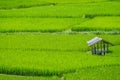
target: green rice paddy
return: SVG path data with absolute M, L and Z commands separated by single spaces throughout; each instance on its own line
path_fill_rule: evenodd
M 81 68 L 95 66 L 104 65 L 115 64 L 119 64 L 119 57 L 119 53 L 113 52 L 117 54 L 109 54 L 101 59 L 101 56 L 94 56 L 89 53 L 92 53 L 88 51 L 87 43 L 86 43 L 88 39 L 92 38 L 93 37 L 97 35 L 94 35 L 70 35 L 69 34 L 63 35 L 46 35 L 48 34 L 42 35 L 32 35 L 26 34 L 22 35 L 20 34 L 14 35 L 1 35 L 1 37 L 0 41 L 2 45 L 0 46 L 1 56 L 1 60 L 0 65 L 1 70 L 0 71 L 1 73 L 22 75 L 45 76 L 58 75 L 66 73 L 73 72 L 78 69 Z M 102 35 L 100 36 L 106 38 L 115 44 L 118 45 L 120 44 L 119 35 Z M 111 38 L 116 38 L 113 40 L 111 40 Z M 114 57 L 112 57 L 116 55 L 118 58 Z M 97 60 L 97 62 L 94 62 L 94 60 Z M 120 47 L 118 46 L 119 47 L 115 47 L 116 48 Z M 114 51 L 114 47 L 113 49 L 113 51 Z M 54 45 L 53 43 L 54 41 Z
M 0 80 L 119 80 L 120 70 L 120 0 L 9 0 L 0 0 Z M 105 55 L 92 55 L 91 48 L 87 46 L 87 41 L 95 37 L 99 37 L 110 42 L 115 45 L 109 48 L 110 52 Z
M 100 17 L 100 15 L 104 16 L 104 15 L 108 16 L 106 15 L 111 16 L 118 16 L 120 12 L 119 8 L 120 2 L 105 2 L 101 3 L 84 3 L 78 4 L 80 3 L 74 4 L 71 3 L 67 4 L 58 4 L 54 6 L 48 5 L 49 6 L 36 7 L 17 9 L 13 9 L 7 10 L 1 9 L 0 12 L 0 17 L 8 17 L 12 18 L 13 17 L 40 17 L 38 18 L 43 17 L 41 18 L 46 17 L 61 17 L 59 18 L 66 17 L 70 18 L 72 17 L 74 18 L 75 17 L 79 18 L 80 16 L 81 18 L 85 15 L 89 16 L 88 17 L 88 18 L 92 16 L 93 17 L 99 15 Z
M 75 25 L 77 26 L 73 27 L 73 30 L 78 31 L 86 30 L 90 31 L 94 30 L 93 31 L 99 30 L 108 31 L 119 31 L 120 30 L 120 26 L 119 21 L 120 23 L 120 17 L 96 17 L 91 20 L 89 20 L 80 24 L 81 25 Z
M 76 24 L 79 24 L 89 19 L 75 18 L 0 18 L 0 24 L 1 22 L 0 27 L 0 31 L 3 32 L 23 32 L 27 31 L 31 32 L 29 31 L 38 32 L 59 32 L 64 31 L 70 29 L 71 29 L 72 26 Z

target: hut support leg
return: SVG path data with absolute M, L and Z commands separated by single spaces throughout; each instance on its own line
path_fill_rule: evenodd
M 96 55 L 96 45 L 94 45 L 94 51 Z
M 92 47 L 92 54 L 96 54 L 96 48 L 94 44 Z
M 105 51 L 106 53 L 105 48 L 105 43 L 103 46 L 104 50 L 102 51 L 104 51 L 104 55 L 105 55 Z
M 94 52 L 94 46 L 92 46 L 92 54 L 96 54 Z
M 107 44 L 107 49 L 106 50 L 108 54 L 109 51 L 109 44 Z
M 99 43 L 97 43 L 97 54 L 99 54 Z
M 102 41 L 101 43 L 101 50 L 100 54 L 102 55 L 102 51 L 103 53 L 102 48 Z

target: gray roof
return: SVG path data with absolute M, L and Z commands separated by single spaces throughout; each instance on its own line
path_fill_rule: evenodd
M 91 46 L 97 43 L 98 42 L 99 42 L 103 39 L 101 38 L 96 37 L 88 41 L 87 42 L 89 46 Z
M 103 38 L 96 37 L 92 39 L 88 41 L 87 40 L 88 46 L 91 46 L 101 41 L 104 41 L 106 43 L 113 45 L 113 44 L 109 42 L 102 39 Z

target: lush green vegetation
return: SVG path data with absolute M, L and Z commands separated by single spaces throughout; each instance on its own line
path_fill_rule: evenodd
M 120 29 L 120 22 L 119 24 L 120 20 L 120 17 L 95 17 L 97 18 L 93 18 L 92 20 L 89 20 L 80 24 L 81 25 L 76 25 L 74 28 L 73 26 L 73 30 L 78 31 L 82 31 L 86 30 L 89 31 L 93 31 L 94 29 L 94 31 L 98 30 L 109 31 L 116 31 L 114 30 L 119 31 Z
M 76 80 L 74 79 L 79 80 L 77 79 L 82 80 L 90 80 L 88 79 L 95 80 L 99 80 L 97 79 L 102 80 L 114 80 L 112 79 L 117 80 L 119 80 L 120 78 L 119 73 L 120 75 L 119 68 L 120 70 L 120 66 L 118 65 L 110 65 L 108 66 L 103 66 L 95 67 L 85 68 L 78 70 L 74 73 L 65 74 L 61 77 L 55 77 L 57 76 L 49 77 L 28 77 L 18 76 L 4 75 L 0 75 L 0 78 L 3 80 L 22 80 L 20 79 L 25 80 L 58 80 L 62 79 L 65 80 L 63 79 L 70 80 Z M 109 77 L 108 75 L 109 73 Z
M 94 35 L 70 35 L 69 34 L 63 35 L 56 35 L 58 34 L 52 35 L 53 34 L 49 35 L 48 34 L 43 35 L 23 34 L 25 35 L 18 34 L 14 35 L 6 35 L 4 34 L 0 36 L 1 37 L 0 42 L 1 42 L 0 49 L 1 54 L 0 59 L 1 59 L 0 66 L 0 73 L 12 74 L 21 75 L 33 75 L 37 76 L 44 75 L 42 76 L 60 75 L 66 73 L 73 72 L 80 68 L 90 67 L 102 65 L 117 64 L 119 64 L 119 51 L 115 51 L 116 48 L 119 48 L 119 46 L 114 48 L 115 47 L 112 48 L 114 52 L 114 54 L 108 54 L 102 58 L 101 56 L 94 56 L 87 54 L 82 50 L 87 51 L 87 46 L 86 41 L 91 38 L 95 36 L 97 35 Z M 120 44 L 119 35 L 100 35 L 101 37 L 106 38 L 115 44 L 118 45 Z M 114 38 L 114 40 L 111 40 L 111 38 Z M 93 62 L 96 60 L 97 60 L 97 62 Z M 113 57 L 116 56 L 118 57 Z M 54 41 L 54 45 L 53 43 Z
M 120 29 L 120 17 L 110 17 L 106 16 L 108 17 L 96 17 L 92 19 L 82 18 L 1 18 L 0 21 L 1 25 L 0 23 L 0 32 L 59 32 L 66 31 L 71 29 L 73 31 L 97 31 L 95 30 L 100 31 L 119 31 Z
M 81 52 L 59 52 L 51 51 L 47 52 L 41 51 L 43 52 L 37 51 L 20 51 L 0 50 L 1 51 L 0 72 L 0 73 L 9 74 L 20 75 L 24 75 L 41 76 L 47 76 L 58 75 L 58 76 L 62 74 L 74 72 L 78 69 L 81 68 L 93 67 L 96 66 L 105 65 L 120 64 L 119 58 L 120 56 L 118 52 L 120 51 L 115 52 L 115 47 L 113 51 L 115 53 L 113 54 L 107 54 L 107 55 L 103 57 L 99 56 L 94 56 L 90 54 L 88 54 Z M 15 57 L 12 57 L 13 56 Z
M 25 50 L 29 51 L 30 50 L 37 51 L 35 50 L 40 51 L 59 51 L 57 52 L 62 51 L 86 51 L 88 50 L 87 41 L 94 37 L 98 36 L 99 38 L 99 36 L 111 42 L 116 45 L 120 45 L 120 35 L 94 35 L 90 34 L 92 35 L 87 34 L 85 35 L 86 34 L 81 35 L 79 34 L 75 35 L 63 34 L 31 34 L 27 33 L 25 34 L 15 34 L 11 35 L 3 34 L 5 35 L 0 35 L 1 39 L 0 37 L 0 44 L 1 42 L 0 48 L 5 50 L 9 49 L 14 50 Z M 54 41 L 54 45 L 53 43 Z
M 67 30 L 72 28 L 72 30 L 76 31 L 93 30 L 119 30 L 119 15 L 120 11 L 119 8 L 120 2 L 118 2 L 112 1 L 114 2 L 90 3 L 84 3 L 80 4 L 80 3 L 75 4 L 69 3 L 62 4 L 58 4 L 54 6 L 49 5 L 47 6 L 35 7 L 23 9 L 5 10 L 4 9 L 0 10 L 0 31 L 4 32 L 9 31 L 7 32 L 22 31 L 33 31 L 50 32 L 55 32 Z M 101 21 L 102 24 L 98 24 L 97 21 Z M 107 16 L 104 21 L 102 21 L 104 18 L 104 16 Z M 110 21 L 111 20 L 111 24 L 107 25 Z M 95 25 L 91 23 L 95 23 L 97 24 Z M 100 16 L 99 18 L 95 16 Z M 90 21 L 88 21 L 85 20 L 89 20 Z M 113 16 L 115 17 L 110 17 Z M 114 29 L 112 28 L 115 27 Z M 108 20 L 109 18 L 110 20 Z M 95 17 L 97 18 L 94 18 Z M 99 27 L 101 28 L 98 28 Z
M 37 77 L 25 76 L 21 76 L 11 75 L 7 75 L 1 74 L 0 77 L 1 80 L 59 80 L 59 78 L 55 76 L 49 77 Z
M 108 15 L 119 15 L 120 11 L 119 8 L 120 2 L 106 2 L 102 3 L 90 3 L 74 4 L 63 4 L 59 5 L 59 4 L 55 6 L 51 6 L 37 7 L 23 9 L 7 10 L 0 10 L 0 17 L 84 17 L 82 16 L 86 15 L 89 17 L 87 18 L 92 17 L 93 17 L 97 15 L 100 15 L 98 16 L 103 15 L 101 16 Z
M 119 69 L 120 71 L 120 66 L 118 65 L 113 65 L 111 66 L 102 67 L 100 66 L 101 67 L 87 68 L 81 69 L 77 71 L 74 73 L 65 75 L 66 80 L 99 80 L 97 79 L 102 80 L 119 80 L 120 78 L 119 73 L 120 75 Z
M 38 6 L 43 6 L 50 5 L 54 3 L 75 3 L 88 2 L 99 2 L 110 1 L 108 0 L 73 0 L 75 1 L 71 0 L 23 0 L 25 1 L 21 0 L 9 0 L 11 1 L 7 0 L 0 0 L 0 9 L 6 9 L 19 8 L 26 8 Z
M 49 5 L 51 3 L 45 2 L 47 1 L 35 0 L 0 0 L 0 9 L 8 9 L 21 8 L 27 8 L 37 6 Z
M 120 65 L 118 64 L 114 64 L 116 65 L 110 65 L 102 67 L 103 66 L 95 67 L 85 68 L 77 70 L 75 73 L 71 73 L 71 74 L 64 75 L 66 79 L 67 80 L 99 80 L 97 79 L 102 80 L 114 80 L 112 79 L 117 80 L 119 80 L 120 78 L 119 73 L 120 75 L 119 69 L 120 71 Z M 120 46 L 115 46 L 110 48 L 112 49 L 110 50 L 114 50 L 112 51 L 114 52 L 109 55 L 106 56 L 110 56 L 115 57 L 117 61 L 120 60 L 116 58 L 118 57 L 119 57 L 120 53 L 119 55 L 120 51 L 120 49 L 119 51 Z
M 1 18 L 0 21 L 1 25 L 0 23 L 0 32 L 57 32 L 66 31 L 72 29 L 72 31 L 97 31 L 95 30 L 100 31 L 119 31 L 120 29 L 120 17 L 110 17 L 106 16 L 108 17 L 96 17 L 91 20 L 90 19 L 76 18 Z
M 119 80 L 120 70 L 120 34 L 120 5 L 120 0 L 0 0 L 0 80 Z M 116 46 L 110 46 L 111 52 L 104 56 L 96 55 L 92 55 L 90 49 L 87 45 L 87 41 L 97 36 L 100 37 L 114 44 Z
M 50 2 L 61 3 L 75 3 L 88 2 L 94 3 L 95 2 L 106 2 L 109 1 L 107 2 L 112 1 L 120 1 L 120 0 L 73 0 L 75 1 L 71 0 L 49 0 Z
M 0 27 L 0 31 L 3 32 L 14 32 L 21 31 L 26 32 L 24 31 L 28 32 L 27 31 L 31 32 L 29 31 L 35 32 L 39 31 L 44 32 L 52 32 L 63 31 L 69 29 L 71 29 L 72 26 L 76 24 L 79 24 L 89 19 L 75 18 L 0 18 L 0 24 L 1 22 Z

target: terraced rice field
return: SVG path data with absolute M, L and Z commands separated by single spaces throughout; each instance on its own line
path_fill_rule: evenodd
M 24 50 L 24 49 L 29 51 L 30 48 L 30 50 L 47 51 L 47 50 L 54 51 L 86 51 L 88 49 L 87 42 L 90 39 L 96 37 L 96 36 L 101 37 L 108 40 L 114 44 L 116 45 L 120 45 L 120 35 L 98 35 L 90 34 L 92 35 L 86 34 L 78 34 L 74 35 L 70 34 L 72 35 L 66 34 L 31 34 L 27 33 L 25 34 L 2 34 L 0 35 L 1 39 L 0 37 L 1 46 L 0 44 L 0 49 L 13 49 L 14 51 L 14 49 L 18 50 L 16 49 Z M 54 41 L 54 45 L 53 43 Z
M 76 24 L 79 24 L 89 19 L 75 18 L 1 18 L 0 21 L 1 25 L 0 23 L 0 31 L 3 32 L 28 32 L 26 31 L 31 32 L 59 32 L 71 29 L 72 26 Z
M 108 15 L 113 16 L 111 15 L 115 16 L 119 15 L 120 11 L 119 7 L 120 3 L 120 2 L 105 2 L 101 3 L 85 3 L 77 4 L 79 3 L 75 4 L 70 3 L 68 4 L 59 4 L 54 6 L 48 5 L 49 6 L 35 7 L 18 9 L 13 9 L 7 10 L 1 9 L 0 12 L 0 17 L 11 17 L 9 18 L 14 17 L 40 17 L 38 18 L 43 17 L 41 18 L 46 17 L 61 17 L 59 18 L 66 17 L 71 18 L 71 17 L 75 18 L 73 17 L 81 17 L 81 19 L 84 15 L 88 15 L 88 18 L 92 16 L 94 17 L 95 16 L 100 15 L 98 16 L 102 15 L 103 17 L 104 15 L 108 16 L 106 15 L 110 16 Z
M 0 80 L 120 80 L 120 50 L 120 0 L 10 0 L 12 1 L 6 0 L 0 0 Z M 96 55 L 91 55 L 91 48 L 87 46 L 87 41 L 95 37 L 100 37 L 114 44 L 115 45 L 109 48 L 110 52 L 104 56 Z
M 86 21 L 82 23 L 79 25 L 77 25 L 74 27 L 73 28 L 74 31 L 85 31 L 83 30 L 92 31 L 100 30 L 107 31 L 119 31 L 120 30 L 120 26 L 119 21 L 120 23 L 120 17 L 96 17 L 91 20 Z
M 11 74 L 24 75 L 41 75 L 45 76 L 58 75 L 70 72 L 74 72 L 76 70 L 80 68 L 92 66 L 115 64 L 119 64 L 119 62 L 118 58 L 112 56 L 115 56 L 115 54 L 108 54 L 108 56 L 102 58 L 101 60 L 101 56 L 95 56 L 91 55 L 88 51 L 88 48 L 86 43 L 88 39 L 92 38 L 93 37 L 97 35 L 90 35 L 92 36 L 86 35 L 68 35 L 70 34 L 62 35 L 30 35 L 26 34 L 22 35 L 20 34 L 16 35 L 12 34 L 14 35 L 1 35 L 1 37 L 0 41 L 2 45 L 0 46 L 1 56 L 1 63 L 0 67 L 1 73 Z M 102 35 L 100 36 L 106 38 L 115 44 L 118 45 L 120 44 L 119 35 Z M 113 38 L 117 38 L 113 40 L 110 39 Z M 94 60 L 97 60 L 97 62 L 94 62 Z M 87 55 L 86 52 L 88 52 L 89 53 Z M 117 51 L 116 54 L 118 54 Z M 54 41 L 54 45 L 53 43 Z
M 65 1 L 61 0 L 56 0 L 58 1 L 54 0 L 34 0 L 36 1 L 32 0 L 23 0 L 25 1 L 21 0 L 10 0 L 12 1 L 6 0 L 1 0 L 0 3 L 0 9 L 6 9 L 19 8 L 27 8 L 35 6 L 44 6 L 49 5 L 53 3 L 75 3 L 88 2 L 105 2 L 110 0 L 73 0 L 75 1 L 71 0 L 63 0 Z M 113 0 L 116 1 L 120 1 L 118 0 Z

